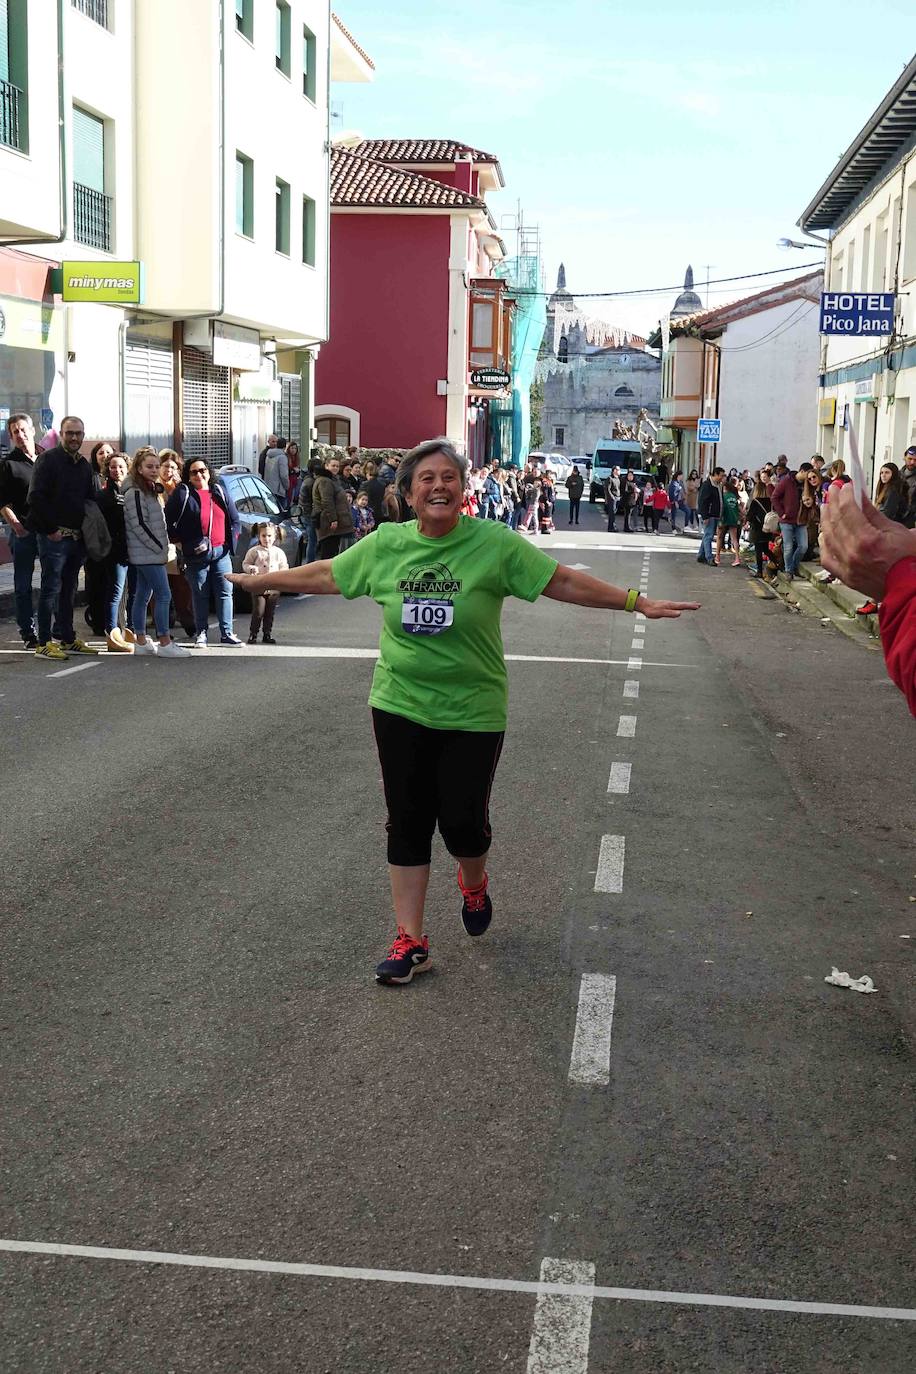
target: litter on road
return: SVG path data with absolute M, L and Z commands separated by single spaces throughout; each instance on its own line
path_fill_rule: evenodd
M 877 990 L 870 976 L 864 975 L 857 979 L 851 978 L 848 972 L 841 972 L 834 966 L 830 975 L 825 977 L 824 981 L 829 984 L 847 988 L 862 993 L 875 993 Z

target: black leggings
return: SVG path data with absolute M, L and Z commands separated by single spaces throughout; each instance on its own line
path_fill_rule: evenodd
M 399 866 L 418 866 L 430 864 L 432 837 L 437 824 L 447 849 L 456 858 L 482 857 L 490 848 L 489 797 L 504 738 L 504 733 L 431 729 L 399 715 L 371 708 L 387 804 L 388 863 Z
M 579 514 L 581 498 L 570 498 L 569 507 L 569 523 L 579 523 Z

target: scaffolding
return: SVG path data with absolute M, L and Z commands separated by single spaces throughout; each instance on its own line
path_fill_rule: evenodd
M 504 225 L 515 238 L 515 254 L 496 266 L 495 274 L 508 282 L 510 299 L 514 300 L 511 367 L 512 381 L 512 399 L 490 401 L 490 452 L 504 466 L 523 466 L 529 453 L 531 429 L 530 390 L 546 325 L 546 302 L 539 228 L 525 223 L 520 206 L 515 216 L 503 216 Z

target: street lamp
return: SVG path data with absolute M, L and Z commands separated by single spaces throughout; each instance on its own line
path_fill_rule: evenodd
M 794 249 L 808 250 L 809 249 L 819 249 L 825 252 L 829 244 L 821 241 L 799 241 L 784 237 L 777 240 L 777 247 L 783 250 Z

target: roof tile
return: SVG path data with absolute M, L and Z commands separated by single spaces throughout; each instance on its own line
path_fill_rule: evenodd
M 486 203 L 480 198 L 420 175 L 390 167 L 383 162 L 364 156 L 340 146 L 333 146 L 331 163 L 331 208 L 378 207 L 430 209 L 486 209 Z
M 354 151 L 363 156 L 375 158 L 381 161 L 436 164 L 453 163 L 469 155 L 474 162 L 498 164 L 498 158 L 494 155 L 472 147 L 459 141 L 439 139 L 367 139 L 356 145 Z

